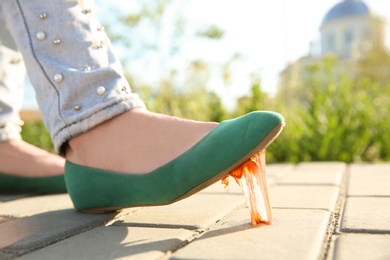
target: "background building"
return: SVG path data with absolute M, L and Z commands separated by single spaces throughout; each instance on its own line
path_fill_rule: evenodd
M 305 81 L 305 72 L 307 75 L 307 67 L 316 63 L 325 56 L 330 55 L 336 56 L 344 66 L 348 66 L 348 68 L 353 75 L 354 67 L 359 59 L 363 58 L 374 48 L 384 48 L 385 44 L 385 24 L 383 19 L 372 13 L 367 5 L 362 0 L 343 0 L 327 11 L 322 21 L 320 28 L 320 40 L 321 50 L 319 55 L 310 50 L 308 54 L 287 65 L 285 69 L 280 73 L 280 77 L 278 93 L 288 103 L 290 98 L 294 96 L 297 92 L 302 91 L 303 85 Z
M 321 49 L 322 55 L 331 54 L 335 54 L 342 59 L 357 59 L 363 55 L 373 47 L 373 41 L 378 35 L 378 30 L 377 26 L 379 26 L 378 19 L 370 13 L 368 6 L 363 1 L 357 0 L 345 0 L 337 4 L 327 12 L 324 18 L 320 29 L 321 35 Z

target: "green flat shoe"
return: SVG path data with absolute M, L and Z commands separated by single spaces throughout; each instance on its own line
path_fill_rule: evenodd
M 66 192 L 66 187 L 64 177 L 63 175 L 54 176 L 46 177 L 29 177 L 17 176 L 0 173 L 0 193 L 58 193 L 62 193 Z
M 103 213 L 129 207 L 167 205 L 185 198 L 209 186 L 224 177 L 255 154 L 264 149 L 277 137 L 284 127 L 284 120 L 282 116 L 274 112 L 262 111 L 256 111 L 240 117 L 222 122 L 189 150 L 156 170 L 145 174 L 126 174 L 91 168 L 75 164 L 67 161 L 65 167 L 65 179 L 70 196 L 76 209 L 93 213 Z

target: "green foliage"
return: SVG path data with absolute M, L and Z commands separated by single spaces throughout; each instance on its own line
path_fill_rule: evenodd
M 198 31 L 197 34 L 198 36 L 210 39 L 221 39 L 224 35 L 224 31 L 220 28 L 214 25 L 212 25 L 208 27 Z
M 220 97 L 215 93 L 206 89 L 205 85 L 209 77 L 209 73 L 206 66 L 200 61 L 194 61 L 190 66 L 185 73 L 186 80 L 185 87 L 178 86 L 174 84 L 177 75 L 173 73 L 168 80 L 162 80 L 157 89 L 147 85 L 145 85 L 138 89 L 141 97 L 144 101 L 149 110 L 165 114 L 186 118 L 205 121 L 214 121 L 219 122 L 223 120 L 228 116 L 222 104 Z
M 387 119 L 387 115 L 390 110 L 390 82 L 383 84 L 383 79 L 357 73 L 354 77 L 344 71 L 337 60 L 328 56 L 308 69 L 308 77 L 304 87 L 306 91 L 287 105 L 276 98 L 271 100 L 261 89 L 261 81 L 258 76 L 254 76 L 247 96 L 237 99 L 237 109 L 230 114 L 223 106 L 220 97 L 213 92 L 207 91 L 203 84 L 207 77 L 207 70 L 199 63 L 195 63 L 187 71 L 190 88 L 181 88 L 174 85 L 175 74 L 165 81 L 160 82 L 158 89 L 145 85 L 136 90 L 144 98 L 150 110 L 186 118 L 218 122 L 256 110 L 274 110 L 284 115 L 286 120 L 286 128 L 279 137 L 267 149 L 267 162 L 335 161 L 353 162 L 390 160 L 390 125 Z M 28 122 L 24 125 L 22 134 L 24 139 L 33 144 L 52 151 L 52 145 L 49 136 L 41 122 Z
M 50 136 L 44 125 L 42 121 L 40 120 L 29 121 L 27 120 L 24 124 L 22 129 L 22 133 L 21 133 L 23 140 L 24 140 L 32 144 L 48 151 L 54 152 L 53 144 L 51 140 Z
M 308 69 L 309 76 L 305 86 L 306 93 L 288 107 L 278 103 L 278 108 L 285 116 L 287 124 L 285 131 L 275 143 L 269 149 L 274 160 L 295 162 L 306 161 L 343 161 L 347 162 L 389 160 L 390 156 L 389 150 L 390 140 L 390 125 L 386 119 L 390 106 L 390 83 L 383 84 L 381 77 L 374 78 L 358 73 L 353 76 L 349 67 L 341 66 L 335 58 L 327 57 L 314 66 Z
M 252 76 L 252 82 L 250 87 L 250 91 L 247 96 L 242 97 L 237 100 L 237 103 L 236 110 L 234 113 L 235 116 L 238 116 L 243 115 L 250 112 L 258 110 L 266 110 L 270 103 L 269 99 L 266 93 L 262 92 L 261 87 L 261 78 L 259 74 L 253 73 Z

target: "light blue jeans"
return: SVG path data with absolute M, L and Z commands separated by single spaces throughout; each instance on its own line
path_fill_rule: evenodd
M 136 93 L 131 92 L 128 82 L 124 77 L 120 62 L 112 50 L 111 43 L 95 15 L 95 8 L 93 1 L 69 0 L 0 0 L 0 7 L 8 27 L 24 59 L 30 80 L 35 90 L 38 104 L 45 124 L 51 135 L 56 151 L 60 153 L 63 152 L 63 145 L 71 138 L 85 132 L 99 124 L 131 109 L 145 106 Z M 11 106 L 10 110 L 17 111 L 20 107 L 9 101 L 12 97 L 8 94 L 0 99 L 0 106 Z M 3 85 L 8 85 L 7 89 L 14 89 L 15 83 L 10 80 Z M 0 120 L 9 120 L 0 115 Z
M 15 43 L 9 31 L 7 30 L 5 22 L 0 11 L 0 142 L 2 141 L 14 139 L 20 139 L 20 133 L 21 129 L 20 124 L 19 111 L 22 105 L 23 92 L 23 88 L 26 72 L 22 56 L 18 51 Z

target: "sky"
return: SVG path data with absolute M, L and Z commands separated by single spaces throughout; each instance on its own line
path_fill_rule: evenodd
M 188 9 L 188 17 L 205 21 L 213 22 L 225 29 L 226 33 L 225 41 L 228 48 L 236 49 L 243 53 L 247 58 L 239 67 L 248 71 L 261 71 L 263 90 L 272 95 L 276 92 L 278 81 L 278 75 L 288 63 L 296 60 L 309 52 L 311 42 L 317 43 L 319 48 L 319 29 L 324 15 L 340 0 L 323 0 L 319 1 L 307 0 L 231 0 L 227 1 L 221 0 L 191 0 Z M 390 21 L 390 0 L 364 0 L 370 10 Z M 236 96 L 246 92 L 245 88 L 241 87 L 248 78 L 245 74 L 238 77 L 234 85 L 229 92 L 230 96 Z M 388 26 L 387 35 L 390 35 L 390 26 Z
M 188 44 L 186 55 L 205 57 L 223 60 L 232 53 L 241 53 L 244 58 L 233 69 L 233 81 L 228 89 L 220 87 L 221 82 L 215 81 L 213 88 L 222 95 L 225 105 L 235 98 L 247 93 L 250 82 L 249 74 L 253 72 L 259 72 L 262 78 L 262 84 L 263 90 L 272 96 L 276 92 L 278 81 L 278 75 L 288 63 L 294 61 L 309 52 L 310 42 L 319 43 L 319 29 L 324 15 L 341 0 L 323 0 L 319 1 L 307 0 L 194 0 L 188 0 L 184 13 L 185 17 L 198 24 L 208 23 L 217 25 L 225 31 L 224 39 L 213 48 L 208 50 L 199 46 Z M 387 38 L 390 39 L 390 0 L 364 0 L 371 11 L 381 16 L 387 20 Z M 25 99 L 25 107 L 32 107 L 36 105 L 32 97 L 32 89 L 27 89 Z M 123 0 L 113 0 L 109 3 L 119 3 L 123 4 Z M 128 1 L 130 7 L 132 1 Z M 388 40 L 388 46 L 390 46 L 390 40 Z

